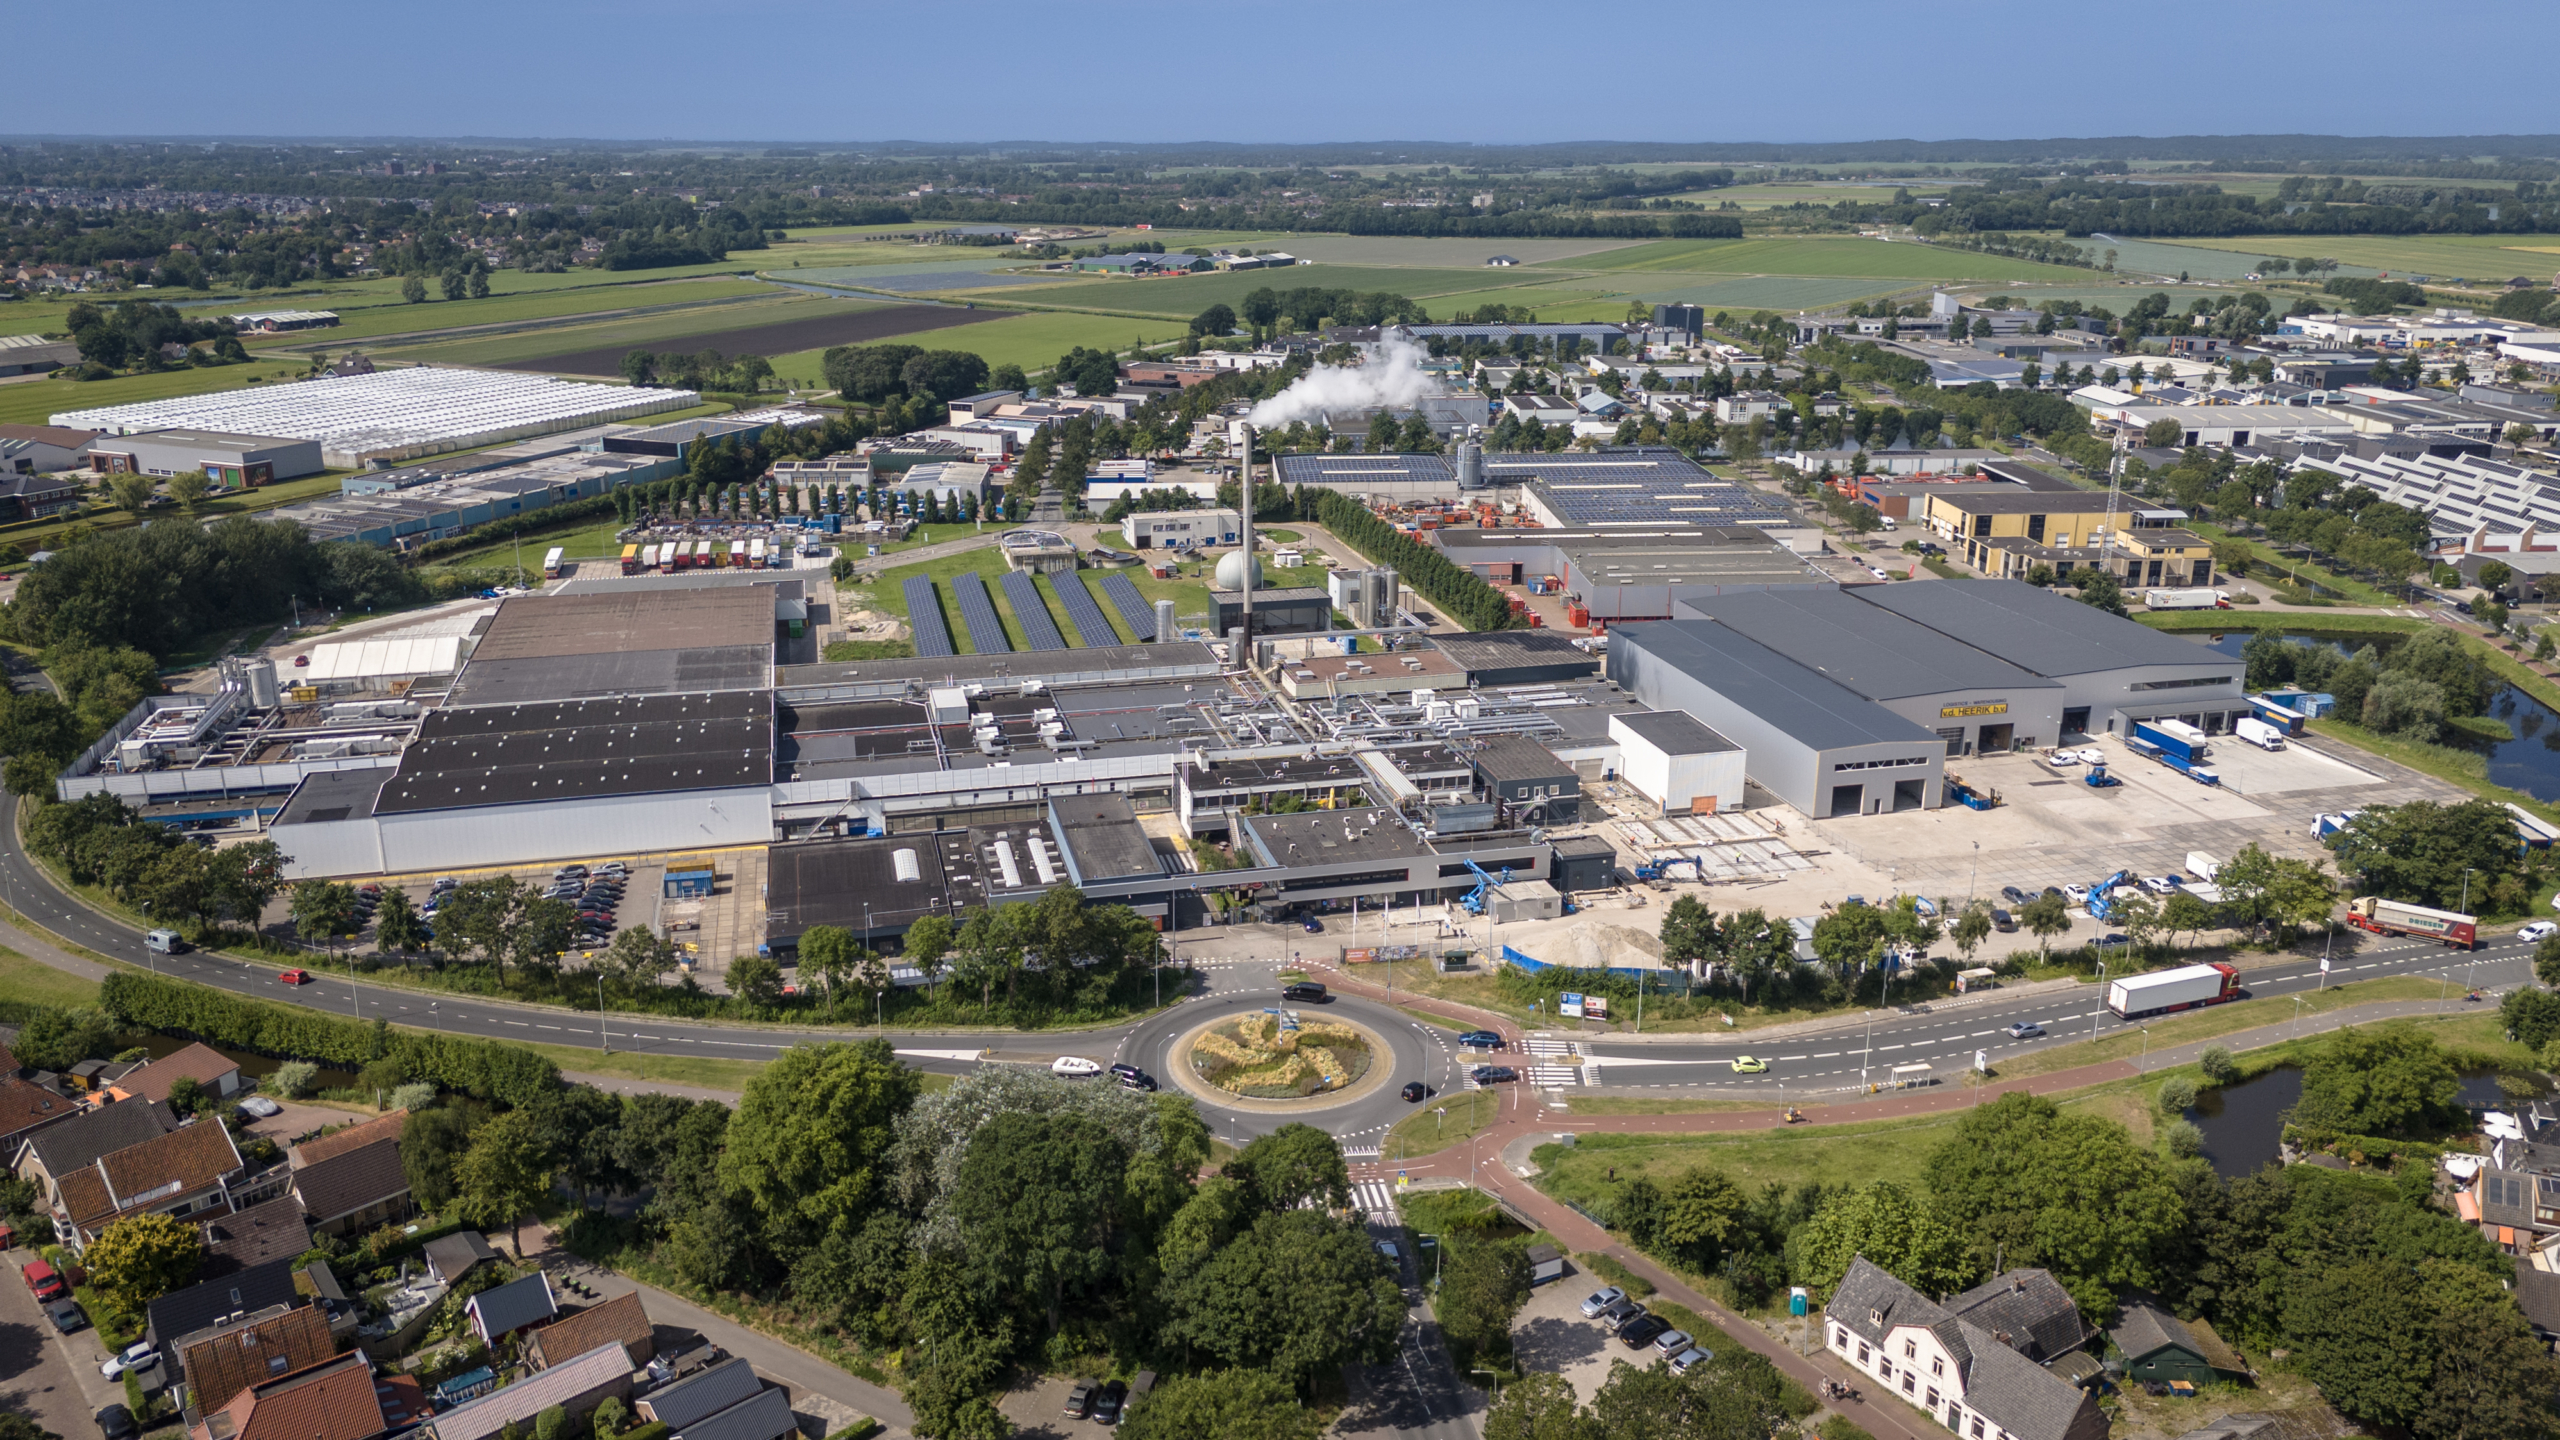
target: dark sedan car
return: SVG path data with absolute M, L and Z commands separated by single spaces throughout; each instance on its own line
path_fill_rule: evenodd
M 2022 905 L 2028 902 L 2032 897 L 2030 893 L 2016 886 L 2012 885 L 2003 887 L 1999 893 L 2002 899 L 2012 905 Z
M 117 1402 L 97 1411 L 95 1422 L 104 1440 L 131 1440 L 139 1433 L 134 1415 L 126 1405 Z
M 1651 1344 L 1654 1340 L 1672 1329 L 1670 1323 L 1657 1316 L 1643 1315 L 1633 1320 L 1617 1331 L 1617 1337 L 1621 1344 L 1631 1350 L 1640 1350 Z
M 1479 1086 L 1500 1083 L 1515 1082 L 1518 1078 L 1517 1072 L 1510 1066 L 1477 1066 L 1471 1073 L 1471 1077 Z
M 1102 1386 L 1093 1396 L 1089 1411 L 1089 1418 L 1102 1425 L 1117 1425 L 1120 1421 L 1127 1389 L 1125 1382 L 1114 1380 Z
M 1503 1046 L 1502 1037 L 1496 1032 L 1479 1030 L 1461 1034 L 1454 1039 L 1456 1044 L 1464 1048 L 1499 1049 Z
M 45 1306 L 46 1316 L 59 1332 L 67 1335 L 86 1327 L 89 1322 L 81 1307 L 73 1300 L 65 1298 L 53 1301 Z
M 1421 1081 L 1407 1082 L 1401 1089 L 1401 1098 L 1408 1103 L 1419 1102 L 1428 1098 L 1431 1093 L 1430 1088 Z

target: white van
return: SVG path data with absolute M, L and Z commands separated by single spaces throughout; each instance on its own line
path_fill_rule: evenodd
M 154 929 L 146 932 L 145 943 L 147 949 L 155 953 L 175 955 L 188 947 L 178 932 L 166 929 Z

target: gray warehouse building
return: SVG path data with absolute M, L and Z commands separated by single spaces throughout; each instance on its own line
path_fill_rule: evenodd
M 172 429 L 117 436 L 101 436 L 85 454 L 96 473 L 138 473 L 162 477 L 203 469 L 223 488 L 253 488 L 273 482 L 318 473 L 325 468 L 320 441 L 193 430 Z

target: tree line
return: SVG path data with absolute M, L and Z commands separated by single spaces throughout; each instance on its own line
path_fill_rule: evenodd
M 1522 623 L 1511 611 L 1507 600 L 1481 577 L 1457 565 L 1436 548 L 1415 541 L 1365 506 L 1326 487 L 1301 487 L 1297 499 L 1302 514 L 1310 516 L 1376 564 L 1394 568 L 1401 579 L 1470 632 L 1513 628 Z

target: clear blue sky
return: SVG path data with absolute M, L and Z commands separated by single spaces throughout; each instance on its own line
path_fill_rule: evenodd
M 1172 3 L 731 3 L 727 0 L 456 0 L 430 7 L 285 0 L 232 8 L 188 0 L 132 0 L 112 7 L 116 44 L 86 57 L 28 55 L 37 83 L 17 112 L 66 133 L 764 140 L 1472 140 L 1500 143 L 1595 139 L 1805 141 L 2243 133 L 2460 134 L 2560 132 L 2546 69 L 2560 37 L 2560 4 L 2499 0 L 2446 5 L 2337 0 L 2325 4 L 1967 0 L 1622 0 L 1607 5 L 1499 0 L 1176 0 Z M 23 37 L 42 31 L 34 0 L 0 0 L 0 26 Z

